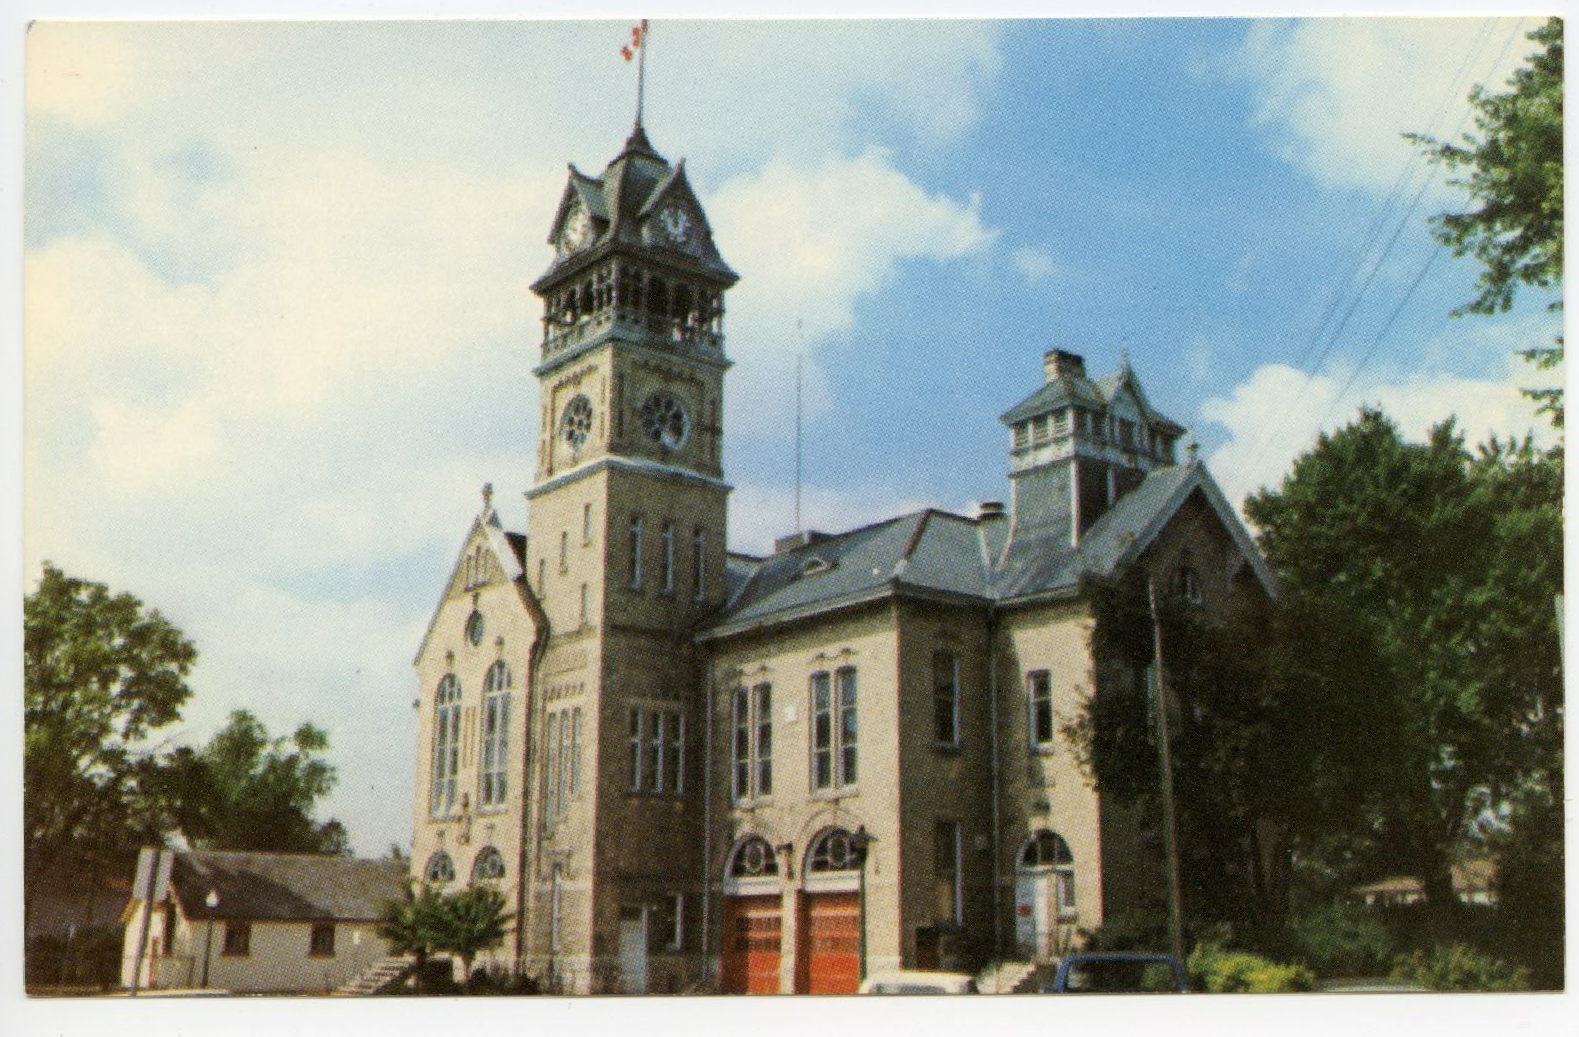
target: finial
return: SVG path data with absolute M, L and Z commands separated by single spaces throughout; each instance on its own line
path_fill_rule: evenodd
M 1127 336 L 1121 340 L 1121 347 L 1120 366 L 1121 370 L 1126 370 L 1130 369 L 1130 363 L 1127 348 Z
M 640 132 L 643 124 L 643 117 L 646 39 L 650 30 L 648 19 L 642 19 L 638 24 L 632 27 L 630 42 L 621 48 L 621 54 L 626 61 L 636 60 L 638 64 L 638 85 L 636 115 L 634 127 L 635 131 Z
M 1196 462 L 1198 459 L 1199 443 L 1192 439 L 1187 447 L 1189 458 L 1192 463 Z
M 493 487 L 491 481 L 483 485 L 481 492 L 483 507 L 483 512 L 486 513 L 491 509 L 491 501 L 493 494 Z

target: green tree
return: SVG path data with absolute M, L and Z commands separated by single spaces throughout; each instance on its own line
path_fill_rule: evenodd
M 505 910 L 505 897 L 497 890 L 487 886 L 474 885 L 462 892 L 439 898 L 428 916 L 427 924 L 433 951 L 456 954 L 461 960 L 466 981 L 470 982 L 473 963 L 478 952 L 500 945 L 506 936 L 506 928 L 514 915 Z
M 37 589 L 24 600 L 24 746 L 25 914 L 31 913 L 39 881 L 73 853 L 115 854 L 134 844 L 149 817 L 140 796 L 140 781 L 151 766 L 144 744 L 149 734 L 175 721 L 191 692 L 185 679 L 198 653 L 180 631 L 129 593 L 112 593 L 102 584 L 70 577 L 46 562 Z
M 415 973 L 419 987 L 425 981 L 428 960 L 435 948 L 435 924 L 438 920 L 440 895 L 425 884 L 417 894 L 408 889 L 406 899 L 386 903 L 380 916 L 377 933 L 388 942 L 391 955 L 412 955 L 415 961 Z
M 1561 465 L 1525 444 L 1490 444 L 1472 456 L 1451 420 L 1435 427 L 1425 443 L 1407 443 L 1381 412 L 1367 409 L 1348 427 L 1319 439 L 1316 448 L 1299 458 L 1281 487 L 1250 497 L 1245 509 L 1280 580 L 1283 606 L 1304 632 L 1287 643 L 1282 658 L 1297 679 L 1308 680 L 1339 725 L 1312 729 L 1331 745 L 1314 770 L 1312 788 L 1337 799 L 1328 822 L 1343 830 L 1339 848 L 1361 867 L 1420 876 L 1430 903 L 1454 905 L 1449 867 L 1452 849 L 1471 834 L 1484 811 L 1504 807 L 1519 787 L 1561 768 L 1551 732 L 1561 719 L 1561 673 L 1553 602 L 1562 585 Z
M 1490 314 L 1508 310 L 1518 284 L 1561 290 L 1563 267 L 1563 22 L 1555 16 L 1528 37 L 1543 48 L 1510 78 L 1510 91 L 1493 94 L 1478 85 L 1471 94 L 1479 135 L 1466 135 L 1461 143 L 1445 143 L 1414 134 L 1410 138 L 1427 148 L 1431 158 L 1461 176 L 1451 182 L 1466 187 L 1476 207 L 1469 210 L 1435 217 L 1436 236 L 1459 256 L 1471 254 L 1482 264 L 1478 295 L 1458 312 Z M 1561 386 L 1528 391 L 1560 428 L 1564 416 Z M 1563 344 L 1560 335 L 1553 346 L 1533 346 L 1521 354 L 1544 370 L 1556 367 L 1562 362 Z
M 247 710 L 232 711 L 228 723 L 198 752 L 183 747 L 171 754 L 154 780 L 162 799 L 170 803 L 174 821 L 195 846 L 211 849 L 345 854 L 349 849 L 345 830 L 338 821 L 317 822 L 313 817 L 314 804 L 331 790 L 336 780 L 335 768 L 322 758 L 328 747 L 327 734 L 310 724 L 304 724 L 290 737 L 271 738 L 265 726 Z

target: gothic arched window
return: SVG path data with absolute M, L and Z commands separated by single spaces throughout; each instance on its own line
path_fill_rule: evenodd
M 432 768 L 430 792 L 430 811 L 436 815 L 444 814 L 453 806 L 456 793 L 456 778 L 458 770 L 460 707 L 460 689 L 454 674 L 448 674 L 439 683 L 436 694 L 432 748 Z
M 503 804 L 507 790 L 507 742 L 510 702 L 511 673 L 508 667 L 501 659 L 492 665 L 485 676 L 482 715 L 482 757 L 479 780 L 479 806 L 485 808 Z
M 472 872 L 472 882 L 494 881 L 502 879 L 505 874 L 505 862 L 501 852 L 494 846 L 489 845 L 482 848 L 478 853 L 474 861 Z
M 733 878 L 755 878 L 776 876 L 778 872 L 777 860 L 775 852 L 767 840 L 759 836 L 748 836 L 737 848 L 731 859 L 728 874 Z
M 453 881 L 455 877 L 455 871 L 453 862 L 448 853 L 442 850 L 438 850 L 429 859 L 424 870 L 424 878 L 426 882 L 433 884 L 441 884 Z

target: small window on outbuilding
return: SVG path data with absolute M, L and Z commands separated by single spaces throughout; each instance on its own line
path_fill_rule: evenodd
M 333 957 L 335 953 L 335 924 L 331 922 L 321 922 L 313 924 L 311 931 L 309 955 L 313 957 Z
M 250 952 L 250 923 L 243 921 L 230 921 L 225 923 L 224 939 L 222 949 L 222 956 L 248 956 Z

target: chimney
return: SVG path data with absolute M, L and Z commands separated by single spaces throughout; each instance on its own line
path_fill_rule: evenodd
M 1044 369 L 1047 382 L 1062 378 L 1085 378 L 1085 370 L 1083 356 L 1055 348 L 1044 355 Z
M 978 521 L 987 521 L 1004 518 L 1006 514 L 1005 505 L 1003 501 L 989 500 L 978 503 L 976 517 Z

